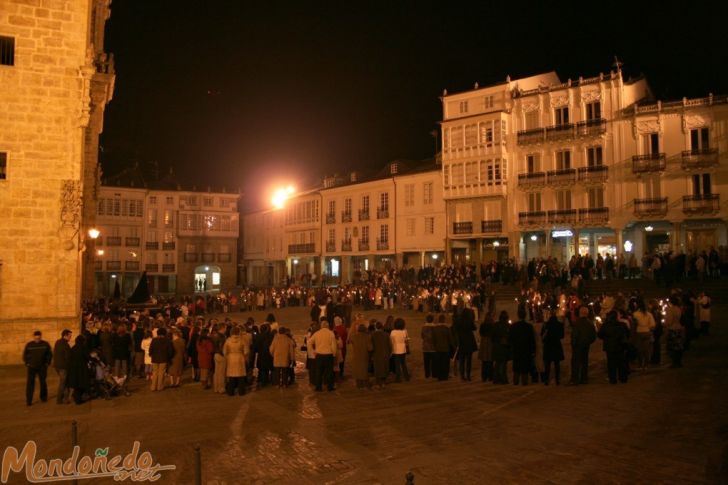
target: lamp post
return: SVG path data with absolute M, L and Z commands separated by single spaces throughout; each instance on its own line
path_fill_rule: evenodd
M 90 227 L 84 235 L 84 242 L 83 246 L 85 253 L 83 257 L 84 265 L 82 279 L 82 301 L 88 300 L 94 296 L 95 276 L 95 258 L 104 254 L 102 248 L 97 251 L 95 246 L 96 240 L 101 236 L 101 231 L 95 227 Z

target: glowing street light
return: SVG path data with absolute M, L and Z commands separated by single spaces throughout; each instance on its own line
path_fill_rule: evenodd
M 103 256 L 104 254 L 104 250 L 102 249 L 98 249 L 97 251 L 97 255 L 99 256 Z
M 95 240 L 96 239 L 100 236 L 100 232 L 99 230 L 95 228 L 92 228 L 88 230 L 88 235 L 91 239 Z
M 271 201 L 273 207 L 277 209 L 281 209 L 285 206 L 286 202 L 295 191 L 295 189 L 291 184 L 285 188 L 280 188 L 274 191 Z

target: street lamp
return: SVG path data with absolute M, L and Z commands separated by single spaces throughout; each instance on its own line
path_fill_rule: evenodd
M 98 229 L 94 228 L 90 228 L 88 231 L 88 236 L 93 240 L 97 239 L 100 235 L 100 231 Z
M 276 189 L 273 194 L 271 200 L 272 205 L 276 209 L 282 209 L 285 205 L 287 200 L 294 194 L 295 190 L 294 186 L 288 185 L 287 187 L 283 188 Z
M 103 256 L 104 254 L 104 250 L 102 249 L 98 249 L 96 253 L 99 256 Z

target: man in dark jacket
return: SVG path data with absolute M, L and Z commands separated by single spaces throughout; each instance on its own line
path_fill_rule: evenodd
M 572 328 L 571 340 L 572 344 L 572 371 L 570 384 L 574 385 L 579 384 L 586 384 L 588 381 L 588 366 L 590 345 L 596 340 L 596 332 L 594 324 L 588 317 L 589 311 L 586 306 L 579 307 L 579 316 Z
M 47 375 L 47 369 L 51 362 L 52 358 L 52 353 L 50 345 L 46 341 L 42 340 L 42 333 L 37 329 L 33 334 L 33 340 L 27 343 L 24 349 L 23 356 L 23 360 L 27 369 L 26 402 L 29 407 L 32 403 L 35 386 L 35 378 L 37 375 L 40 383 L 40 397 L 41 401 L 46 402 L 48 396 L 46 379 Z
M 164 381 L 166 369 L 174 354 L 174 349 L 171 340 L 166 337 L 166 331 L 164 327 L 157 330 L 157 335 L 150 344 L 149 353 L 152 363 L 152 368 L 151 391 L 160 391 L 164 389 Z
M 522 385 L 528 384 L 529 375 L 533 366 L 533 360 L 536 348 L 535 336 L 533 326 L 525 320 L 526 316 L 526 309 L 524 305 L 520 305 L 517 313 L 519 320 L 510 327 L 508 338 L 508 342 L 512 353 L 514 385 L 518 385 L 520 379 Z
M 629 330 L 619 322 L 615 311 L 610 311 L 606 317 L 606 321 L 598 333 L 599 338 L 603 340 L 603 350 L 606 352 L 608 373 L 610 384 L 616 384 L 618 377 L 620 382 L 626 383 L 628 379 L 627 367 L 625 357 L 625 350 L 629 337 Z
M 59 381 L 57 397 L 57 404 L 70 403 L 69 394 L 70 388 L 67 384 L 68 372 L 70 365 L 71 348 L 69 344 L 72 334 L 71 330 L 66 329 L 62 331 L 61 337 L 55 343 L 53 351 L 53 364 L 59 377 Z
M 451 354 L 454 348 L 452 334 L 450 330 L 445 323 L 445 317 L 442 313 L 438 319 L 438 323 L 432 329 L 432 341 L 435 351 L 436 357 L 434 373 L 435 377 L 440 381 L 447 380 L 449 375 L 449 364 Z

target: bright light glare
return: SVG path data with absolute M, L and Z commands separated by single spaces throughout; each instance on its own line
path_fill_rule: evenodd
M 275 190 L 271 199 L 271 202 L 274 208 L 279 209 L 284 207 L 289 197 L 295 192 L 295 188 L 291 185 L 290 185 L 285 188 L 282 188 Z
M 88 230 L 88 234 L 91 239 L 96 239 L 99 237 L 100 233 L 100 231 L 99 230 L 95 228 L 92 228 Z
M 295 188 L 291 185 L 289 185 L 286 189 L 286 193 L 289 194 L 293 194 L 295 190 Z

